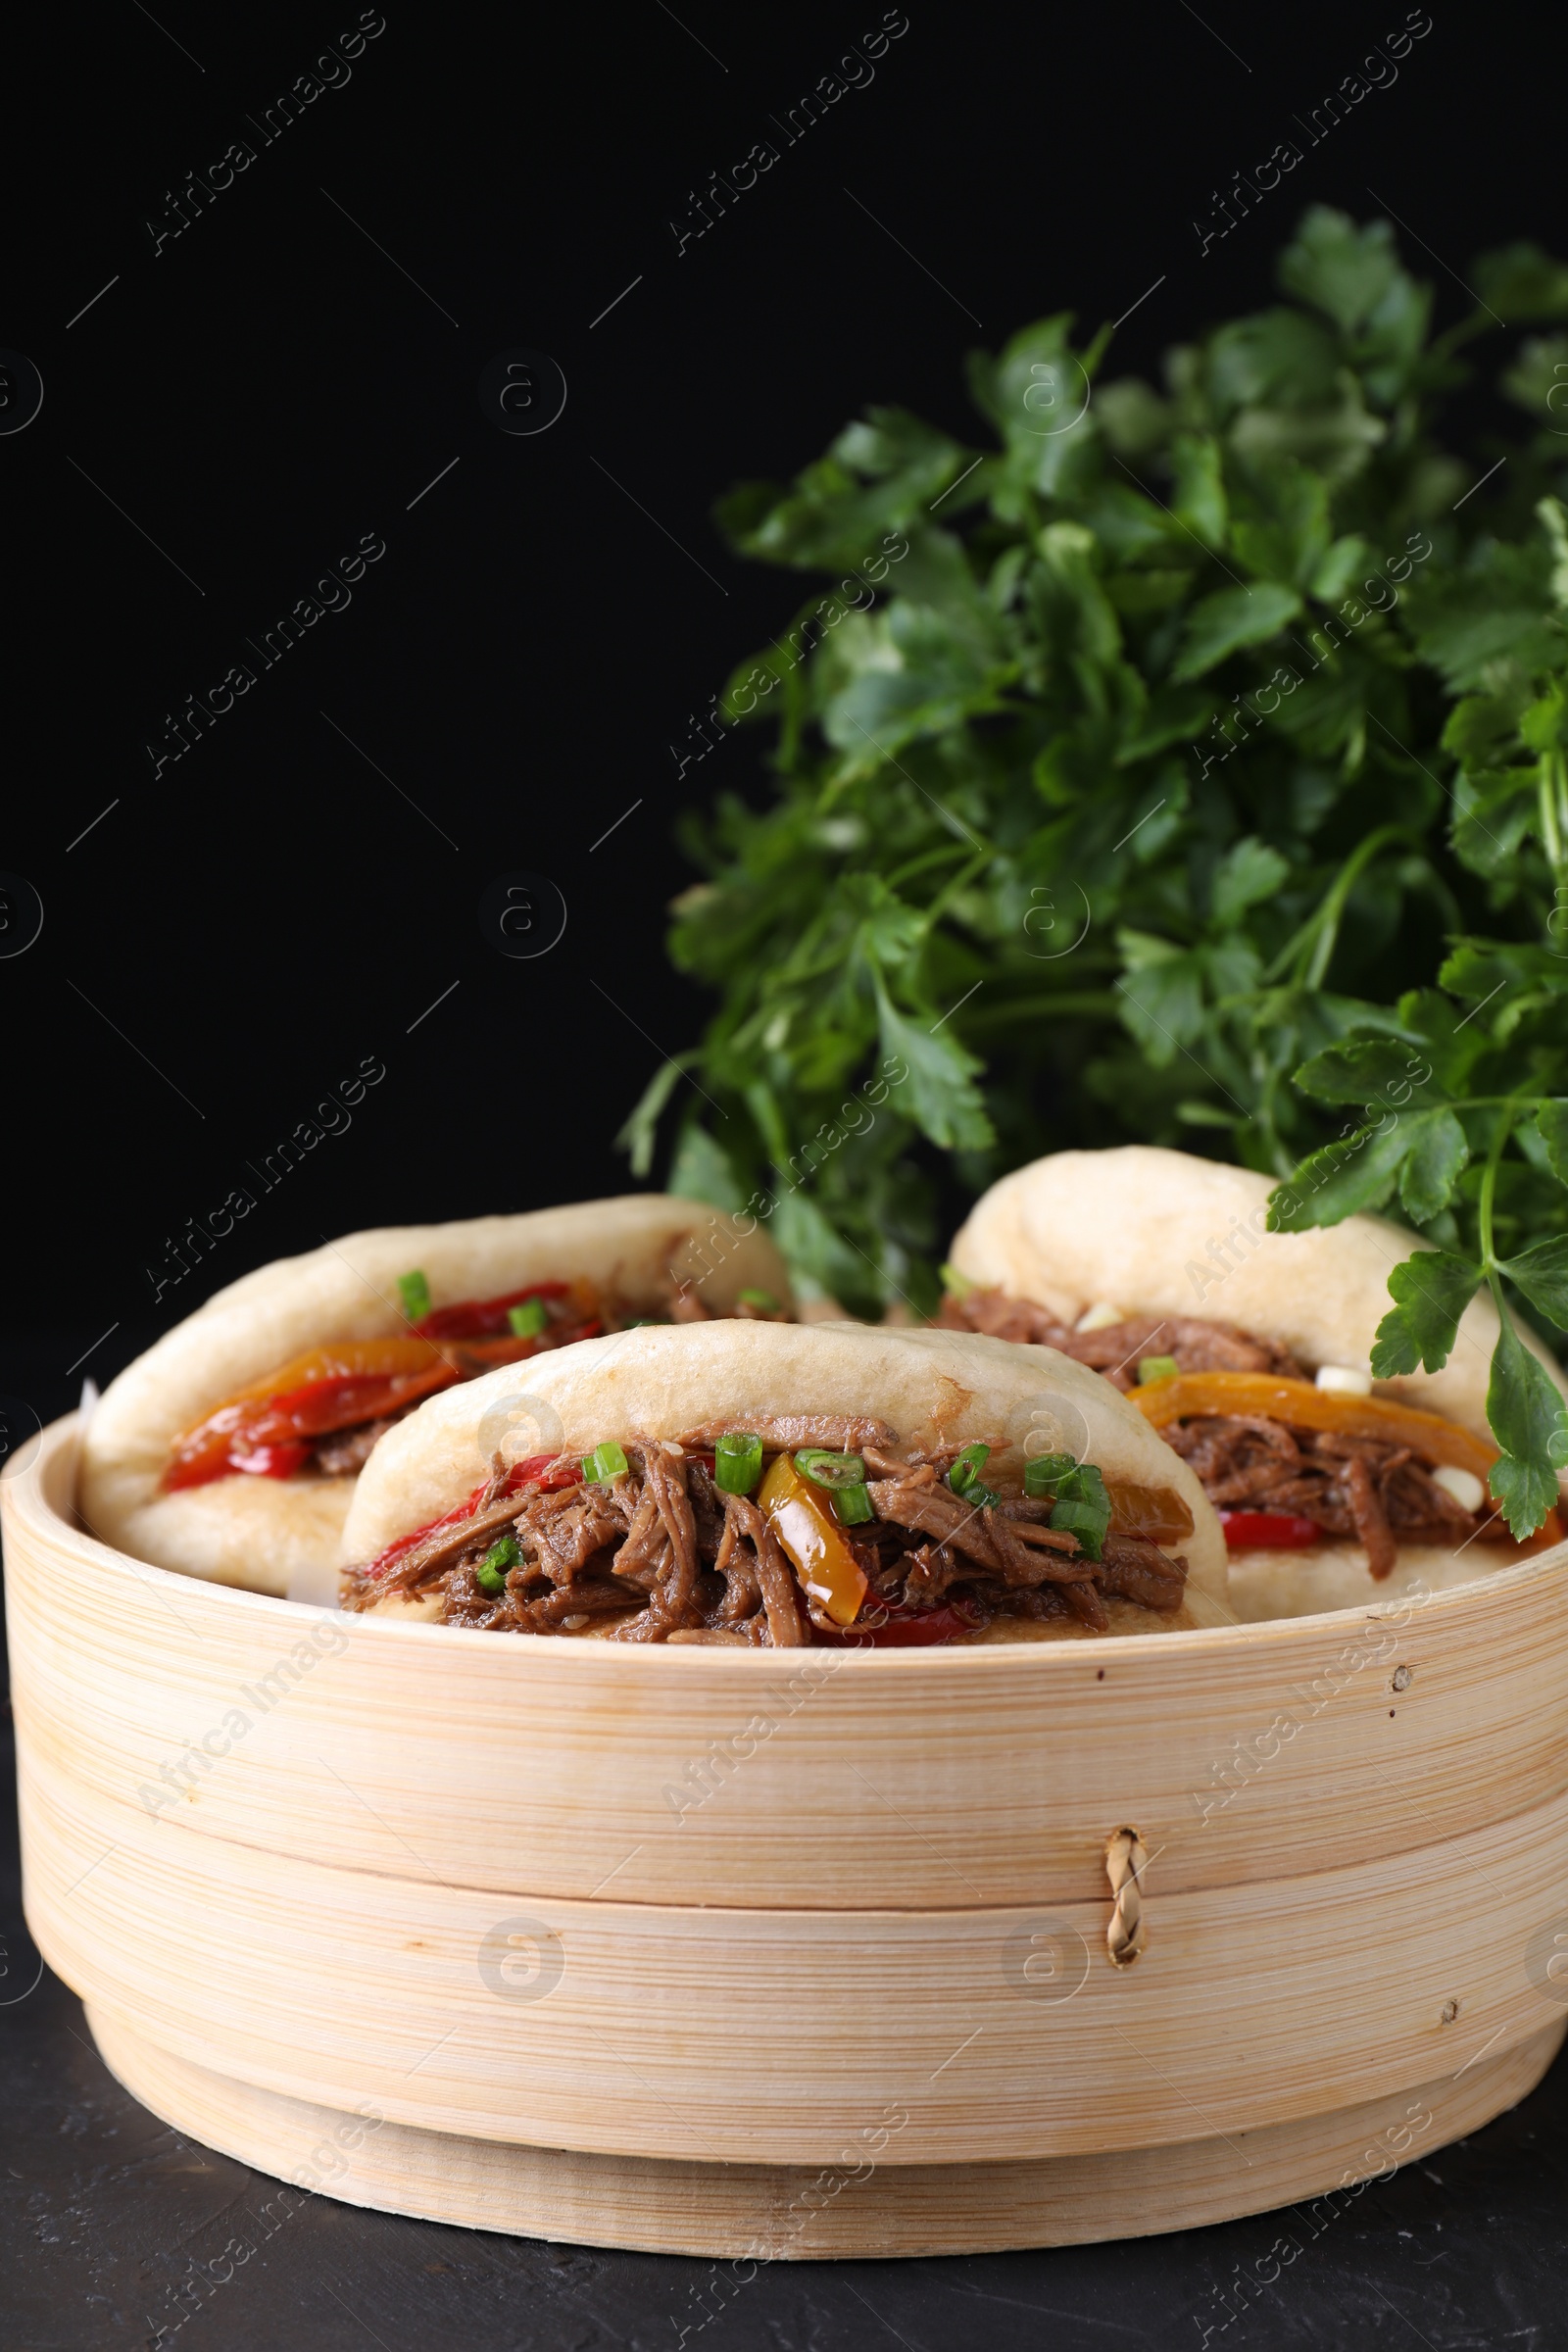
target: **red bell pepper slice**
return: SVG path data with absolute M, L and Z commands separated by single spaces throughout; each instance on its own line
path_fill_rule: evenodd
M 467 1340 L 508 1335 L 510 1309 L 536 1298 L 542 1300 L 557 1299 L 569 1296 L 571 1286 L 564 1281 L 539 1281 L 505 1295 L 486 1299 L 463 1301 L 432 1311 L 412 1326 L 416 1335 L 433 1341 Z
M 828 1635 L 819 1627 L 813 1627 L 813 1642 L 834 1647 L 898 1647 L 936 1645 L 977 1631 L 979 1622 L 949 1602 L 930 1609 L 903 1614 L 888 1613 L 881 1621 L 869 1621 Z
M 311 1443 L 263 1444 L 236 1437 L 231 1443 L 223 1474 L 235 1472 L 273 1478 L 289 1478 L 303 1468 L 312 1451 Z
M 583 1482 L 580 1463 L 572 1459 L 562 1460 L 552 1473 L 551 1466 L 559 1457 L 549 1454 L 528 1458 L 512 1466 L 495 1499 L 514 1495 L 527 1489 L 553 1493 Z M 491 1483 L 487 1480 L 475 1488 L 461 1503 L 442 1516 L 395 1541 L 366 1566 L 363 1572 L 367 1577 L 378 1578 L 428 1536 L 457 1525 L 474 1513 Z
M 1304 1516 L 1271 1512 L 1222 1509 L 1217 1512 L 1229 1548 L 1306 1549 L 1325 1542 L 1325 1532 L 1319 1524 Z

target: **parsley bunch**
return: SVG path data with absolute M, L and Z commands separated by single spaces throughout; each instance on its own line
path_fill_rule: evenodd
M 1536 420 L 1530 436 L 1455 451 L 1440 428 L 1483 337 L 1568 320 L 1568 270 L 1524 244 L 1473 264 L 1476 310 L 1435 332 L 1432 290 L 1403 269 L 1390 226 L 1311 210 L 1278 263 L 1281 301 L 1169 352 L 1162 386 L 1104 378 L 1110 329 L 1077 344 L 1070 316 L 1046 318 L 968 366 L 984 435 L 971 444 L 895 409 L 875 409 L 788 485 L 746 484 L 720 505 L 719 521 L 742 553 L 826 581 L 729 680 L 720 718 L 768 730 L 773 783 L 756 807 L 734 795 L 685 822 L 686 848 L 704 877 L 675 904 L 670 953 L 718 999 L 702 1043 L 660 1072 L 622 1133 L 642 1174 L 668 1120 L 674 1188 L 768 1219 L 800 1285 L 874 1317 L 896 1298 L 931 1310 L 938 1224 L 1003 1169 L 1046 1150 L 1138 1138 L 1195 1145 L 1291 1178 L 1298 1218 L 1317 1223 L 1391 1200 L 1504 1303 L 1494 1420 L 1511 1463 L 1510 1516 L 1538 1517 L 1550 1446 L 1568 1445 L 1506 1317 L 1510 1296 L 1550 1321 L 1568 1302 L 1526 1257 L 1568 1226 L 1551 1152 L 1568 1014 L 1568 802 L 1561 718 L 1568 666 L 1568 336 L 1508 337 L 1497 387 Z M 1432 1319 L 1386 1329 L 1381 1361 L 1446 1345 Z M 1388 1103 L 1388 1055 L 1412 1093 Z

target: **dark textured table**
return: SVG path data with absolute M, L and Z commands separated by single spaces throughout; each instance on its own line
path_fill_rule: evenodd
M 1480 2133 L 1367 2185 L 1331 2217 L 1291 2209 L 1218 2228 L 1110 2245 L 963 2259 L 771 2266 L 739 2283 L 732 2266 L 549 2244 L 410 2221 L 304 2194 L 178 2135 L 122 2091 L 94 2052 L 77 2000 L 41 1964 L 23 1923 L 9 1785 L 0 1991 L 0 2352 L 597 2352 L 762 2347 L 781 2352 L 903 2345 L 915 2352 L 974 2346 L 1052 2352 L 1427 2345 L 1437 2352 L 1493 2352 L 1568 2344 L 1561 2274 L 1568 2238 L 1562 2184 L 1568 2146 L 1568 2065 L 1560 2063 L 1533 2097 Z

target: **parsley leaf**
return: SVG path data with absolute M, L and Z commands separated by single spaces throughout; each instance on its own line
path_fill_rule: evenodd
M 1568 1406 L 1539 1360 L 1522 1346 L 1498 1295 L 1501 1331 L 1494 1350 L 1488 1398 L 1488 1418 L 1503 1452 L 1489 1476 L 1492 1490 L 1516 1540 L 1535 1533 L 1558 1498 L 1558 1467 L 1568 1463 Z
M 1389 1291 L 1396 1303 L 1379 1325 L 1371 1357 L 1371 1370 L 1375 1379 L 1390 1379 L 1412 1373 L 1419 1366 L 1431 1373 L 1443 1369 L 1453 1347 L 1458 1323 L 1483 1278 L 1481 1267 L 1467 1258 L 1444 1250 L 1422 1250 L 1394 1268 L 1389 1278 Z

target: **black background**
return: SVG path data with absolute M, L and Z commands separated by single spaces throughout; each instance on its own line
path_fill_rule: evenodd
M 883 19 L 879 7 L 719 9 L 410 10 L 395 0 L 347 80 L 266 145 L 252 122 L 358 15 L 122 5 L 14 26 L 5 121 L 10 189 L 0 338 L 42 371 L 42 413 L 0 446 L 10 693 L 1 862 L 42 895 L 42 936 L 0 969 L 10 1152 L 1 1386 L 48 1419 L 224 1281 L 348 1228 L 525 1207 L 627 1187 L 614 1132 L 662 1054 L 692 1042 L 706 1006 L 662 958 L 665 902 L 691 878 L 671 841 L 674 814 L 721 788 L 763 789 L 760 739 L 743 730 L 678 780 L 671 751 L 732 665 L 794 610 L 798 582 L 731 560 L 709 513 L 737 477 L 791 474 L 869 402 L 895 401 L 973 438 L 960 363 L 1034 317 L 1071 309 L 1086 330 L 1129 311 L 1110 372 L 1152 371 L 1169 342 L 1271 296 L 1271 259 L 1309 200 L 1402 216 L 1401 243 L 1455 317 L 1470 256 L 1518 235 L 1564 252 L 1560 30 L 1544 11 L 1434 5 L 1433 29 L 1331 135 L 1310 148 L 1298 122 L 1406 19 L 1404 7 L 937 8 L 918 0 L 873 74 L 792 146 L 773 122 Z M 1318 2305 L 1300 2288 L 1215 2340 L 1369 2343 L 1389 2330 L 1444 2345 L 1553 2341 L 1549 2285 L 1529 2264 L 1490 2287 L 1484 2199 L 1447 2223 L 1408 2176 L 1355 2226 L 1401 2317 L 1358 2289 Z M 1202 2278 L 1256 2249 L 1214 2234 L 1137 2254 L 1139 2289 L 1093 2317 L 1102 2254 L 941 2267 L 986 2284 L 969 2312 L 890 2270 L 875 2299 L 910 2342 L 1184 2343 Z M 63 2133 L 92 2180 L 144 2141 L 138 2244 L 172 2246 L 188 2222 L 171 2145 L 54 2024 L 74 2006 L 42 1990 L 9 2027 L 26 2081 L 27 2192 L 45 2215 L 70 2200 Z M 468 2241 L 427 2229 L 375 2324 L 388 2344 L 663 2343 L 670 2267 L 592 2259 L 593 2292 L 524 2322 L 509 2287 L 454 2302 Z M 169 1239 L 208 1212 L 366 1056 L 387 1075 L 185 1281 L 154 1297 Z M 50 2258 L 26 2343 L 138 2343 L 129 2279 Z M 709 2341 L 870 2342 L 882 2327 L 821 2274 L 711 2331 Z M 521 867 L 552 877 L 569 908 L 564 938 L 536 961 L 506 960 L 481 938 L 476 907 L 495 876 Z M 480 369 L 514 346 L 551 353 L 569 387 L 561 420 L 537 437 L 506 437 L 479 410 Z M 273 668 L 246 648 L 369 532 L 387 552 Z M 214 2341 L 368 2340 L 297 2282 L 287 2328 L 257 2280 Z M 1214 190 L 1291 138 L 1306 158 L 1234 233 L 1199 252 Z M 171 715 L 245 661 L 258 682 L 181 760 L 153 772 Z M 678 254 L 692 193 L 764 138 L 782 150 L 773 170 Z M 257 160 L 154 254 L 172 195 L 238 139 Z M 344 2265 L 383 2263 L 400 2225 L 337 2217 Z M 1519 2213 L 1532 2164 L 1515 2119 L 1501 2210 Z M 473 2277 L 534 2279 L 517 2250 L 487 2240 Z

